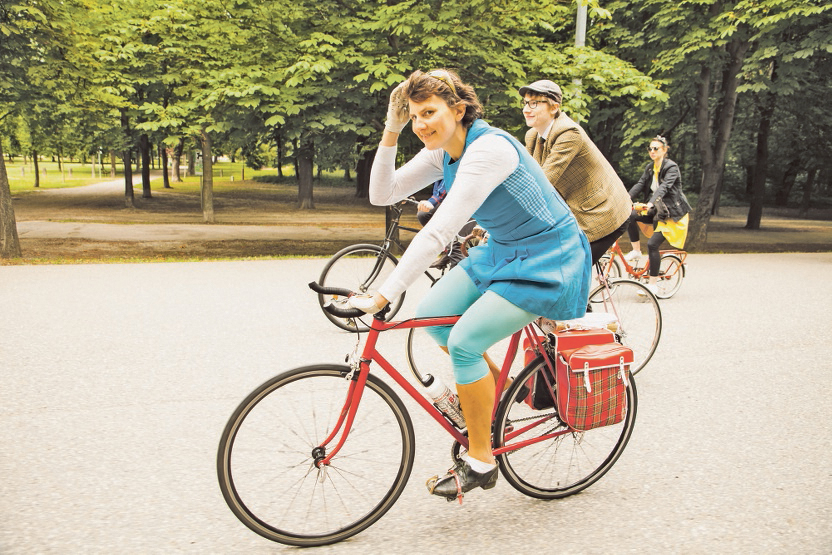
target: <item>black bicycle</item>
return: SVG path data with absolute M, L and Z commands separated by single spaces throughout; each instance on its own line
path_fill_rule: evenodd
M 392 218 L 384 239 L 381 245 L 371 244 L 355 244 L 338 251 L 326 264 L 318 280 L 321 287 L 334 287 L 364 293 L 383 284 L 398 263 L 398 259 L 390 250 L 396 246 L 401 253 L 406 249 L 398 238 L 400 230 L 416 233 L 421 230 L 403 225 L 399 222 L 406 205 L 419 205 L 415 198 L 409 197 L 390 207 L 392 212 Z M 454 265 L 451 261 L 464 257 L 468 248 L 477 238 L 468 238 L 477 222 L 471 220 L 459 233 L 455 241 L 448 246 L 440 259 L 431 267 L 439 273 L 435 275 L 426 270 L 425 274 L 432 285 Z M 327 305 L 343 305 L 347 298 L 336 295 L 318 294 L 318 301 L 326 318 L 343 330 L 354 332 L 365 332 L 369 328 L 355 319 L 338 317 L 325 309 Z M 405 292 L 389 302 L 390 309 L 386 317 L 388 322 L 398 313 L 405 299 Z M 459 256 L 454 256 L 453 248 L 463 249 Z

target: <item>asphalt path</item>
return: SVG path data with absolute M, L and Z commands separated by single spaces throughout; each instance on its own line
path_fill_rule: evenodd
M 18 216 L 17 228 L 20 239 L 87 239 L 99 241 L 212 241 L 245 240 L 331 240 L 336 236 L 339 240 L 357 242 L 380 241 L 384 233 L 383 228 L 361 226 L 356 227 L 336 222 L 321 221 L 314 224 L 289 220 L 279 225 L 234 225 L 179 223 L 151 224 L 137 224 L 93 223 L 81 221 L 22 220 Z M 832 220 L 812 220 L 766 217 L 760 230 L 744 230 L 746 213 L 739 214 L 729 209 L 730 215 L 715 216 L 710 219 L 723 225 L 712 225 L 708 235 L 708 244 L 714 250 L 724 248 L 731 252 L 737 250 L 736 245 L 744 245 L 749 251 L 820 250 L 832 250 Z M 65 202 L 87 202 L 90 197 L 109 195 L 120 199 L 124 191 L 124 179 L 116 179 L 85 186 L 39 190 L 36 194 L 64 197 Z M 151 179 L 159 179 L 160 175 L 152 174 Z M 134 183 L 140 177 L 136 173 Z
M 117 265 L 0 266 L 0 363 L 2 382 L 0 400 L 0 554 L 288 553 L 295 550 L 265 540 L 245 528 L 226 507 L 216 483 L 215 457 L 221 430 L 237 404 L 257 385 L 285 369 L 316 362 L 341 362 L 355 339 L 323 318 L 306 283 L 319 275 L 324 259 Z M 687 276 L 676 298 L 663 301 L 664 333 L 654 360 L 637 376 L 640 402 L 635 432 L 621 459 L 604 478 L 580 495 L 546 503 L 522 496 L 501 479 L 494 490 L 471 492 L 461 507 L 427 495 L 423 480 L 448 468 L 450 440 L 436 424 L 412 410 L 417 440 L 416 462 L 410 482 L 398 503 L 378 523 L 348 541 L 313 550 L 322 553 L 486 553 L 829 553 L 832 549 L 832 488 L 829 378 L 831 374 L 832 253 L 813 254 L 689 255 Z M 394 364 L 402 364 L 401 334 L 390 333 L 380 344 Z

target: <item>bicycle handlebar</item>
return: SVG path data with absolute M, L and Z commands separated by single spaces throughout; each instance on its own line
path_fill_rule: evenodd
M 366 315 L 363 310 L 352 308 L 341 308 L 334 305 L 329 301 L 323 305 L 324 310 L 337 317 L 342 318 L 354 318 Z M 323 287 L 315 282 L 311 282 L 307 285 L 315 292 L 322 295 L 335 295 L 343 297 L 349 297 L 355 293 L 347 289 L 332 287 Z

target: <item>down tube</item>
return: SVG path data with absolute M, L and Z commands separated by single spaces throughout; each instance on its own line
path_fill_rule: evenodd
M 376 353 L 373 357 L 373 361 L 379 364 L 395 382 L 401 386 L 416 402 L 465 448 L 468 449 L 468 438 L 458 430 L 422 395 L 385 359 L 380 354 Z

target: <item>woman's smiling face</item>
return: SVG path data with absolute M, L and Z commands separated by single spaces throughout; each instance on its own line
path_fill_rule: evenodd
M 444 149 L 449 152 L 455 149 L 459 131 L 463 129 L 461 121 L 465 113 L 465 106 L 461 103 L 451 107 L 440 97 L 433 95 L 421 102 L 409 100 L 409 110 L 413 131 L 424 144 L 428 150 Z M 464 133 L 462 140 L 464 144 Z

